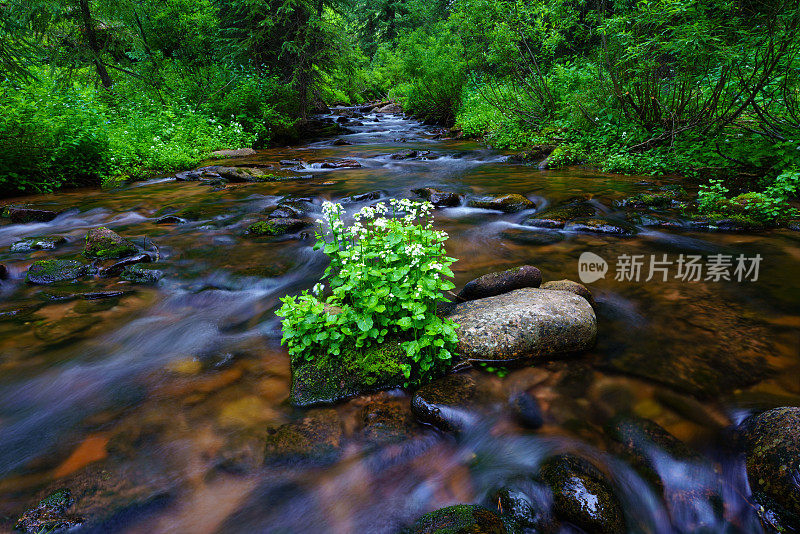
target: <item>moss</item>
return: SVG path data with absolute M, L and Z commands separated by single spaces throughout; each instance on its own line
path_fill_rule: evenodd
M 403 386 L 406 380 L 403 371 L 403 366 L 408 360 L 405 350 L 401 346 L 399 341 L 387 341 L 380 345 L 360 348 L 352 346 L 343 348 L 338 356 L 326 353 L 316 353 L 310 362 L 305 360 L 292 362 L 292 383 L 291 400 L 295 405 L 304 406 L 315 404 L 332 402 L 371 391 Z
M 260 221 L 255 223 L 248 227 L 248 233 L 252 235 L 264 235 L 275 236 L 283 234 L 283 229 L 272 223 L 268 221 Z
M 136 252 L 136 248 L 131 242 L 105 227 L 100 227 L 90 231 L 87 235 L 83 254 L 87 257 L 100 259 L 121 258 L 130 255 Z
M 88 270 L 86 265 L 74 260 L 41 260 L 33 263 L 26 274 L 26 281 L 30 284 L 49 284 L 58 282 L 75 280 L 87 274 Z
M 493 512 L 480 506 L 460 504 L 437 510 L 421 516 L 413 526 L 405 530 L 405 534 L 468 534 L 472 533 L 491 534 L 502 534 L 507 532 L 502 520 Z

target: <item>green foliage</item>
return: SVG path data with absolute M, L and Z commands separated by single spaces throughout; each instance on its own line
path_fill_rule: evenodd
M 339 356 L 346 347 L 374 347 L 388 340 L 399 340 L 411 364 L 403 364 L 403 371 L 410 384 L 426 381 L 441 373 L 451 359 L 457 339 L 454 322 L 436 315 L 437 303 L 442 300 L 442 292 L 453 289 L 451 264 L 456 260 L 445 255 L 446 233 L 433 230 L 429 204 L 393 199 L 388 206 L 382 203 L 360 210 L 351 226 L 344 225 L 342 206 L 327 203 L 323 206 L 324 220 L 315 245 L 331 259 L 324 278 L 329 286 L 329 295 L 323 299 L 324 286 L 318 283 L 311 294 L 306 290 L 299 296 L 288 296 L 282 299 L 283 305 L 277 314 L 283 318 L 283 341 L 292 357 L 312 361 L 316 358 Z
M 761 223 L 777 224 L 789 218 L 797 216 L 797 210 L 787 202 L 797 196 L 800 185 L 800 173 L 796 170 L 787 170 L 782 173 L 761 192 L 748 192 L 729 199 L 730 193 L 727 187 L 719 179 L 711 180 L 709 184 L 701 187 L 698 196 L 698 206 L 700 213 L 713 216 L 727 217 L 740 215 Z

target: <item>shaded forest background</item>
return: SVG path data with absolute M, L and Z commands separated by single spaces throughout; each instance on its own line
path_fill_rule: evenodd
M 269 146 L 299 141 L 309 117 L 331 105 L 353 105 L 386 98 L 397 100 L 408 112 L 428 122 L 442 124 L 501 149 L 527 150 L 532 160 L 549 151 L 548 167 L 586 163 L 614 173 L 676 173 L 706 182 L 704 201 L 713 204 L 751 190 L 746 200 L 774 218 L 796 194 L 800 175 L 800 38 L 800 10 L 795 1 L 725 0 L 378 0 L 5 0 L 0 8 L 0 196 L 52 191 L 62 187 L 106 183 L 194 166 L 215 149 Z

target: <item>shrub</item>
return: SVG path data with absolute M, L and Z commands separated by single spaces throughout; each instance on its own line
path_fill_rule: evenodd
M 364 208 L 354 216 L 355 222 L 347 227 L 343 219 L 345 213 L 338 204 L 325 203 L 315 248 L 321 249 L 331 260 L 323 278 L 329 285 L 328 296 L 323 298 L 325 288 L 321 282 L 311 292 L 305 291 L 299 296 L 286 296 L 277 315 L 284 317 L 282 343 L 286 344 L 293 360 L 303 358 L 308 361 L 330 355 L 337 356 L 350 348 L 372 347 L 389 340 L 400 340 L 411 364 L 403 364 L 403 371 L 410 384 L 424 382 L 438 375 L 451 359 L 457 339 L 454 322 L 436 316 L 437 302 L 442 301 L 442 291 L 453 289 L 451 265 L 456 260 L 445 255 L 446 233 L 432 230 L 431 204 L 392 199 L 388 205 L 383 203 Z
M 729 199 L 729 189 L 723 185 L 722 180 L 712 179 L 708 185 L 701 186 L 698 196 L 698 206 L 700 213 L 715 216 L 725 216 L 744 215 L 755 221 L 774 224 L 797 215 L 797 210 L 788 203 L 789 199 L 796 195 L 800 184 L 800 172 L 790 169 L 782 173 L 762 192 L 749 192 Z

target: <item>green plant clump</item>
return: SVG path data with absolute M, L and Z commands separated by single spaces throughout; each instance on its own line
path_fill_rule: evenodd
M 789 204 L 789 199 L 797 195 L 800 184 L 800 171 L 791 169 L 783 172 L 761 192 L 749 192 L 730 198 L 730 190 L 719 179 L 711 179 L 708 185 L 701 186 L 698 195 L 698 208 L 700 213 L 714 218 L 721 217 L 745 218 L 757 222 L 776 225 L 786 220 L 797 216 L 797 210 Z
M 438 375 L 451 360 L 457 339 L 455 323 L 436 314 L 437 302 L 442 301 L 442 292 L 453 289 L 451 265 L 456 259 L 446 256 L 444 245 L 448 234 L 432 229 L 431 204 L 392 199 L 389 203 L 366 207 L 356 214 L 352 224 L 346 225 L 343 219 L 345 214 L 340 205 L 325 202 L 315 247 L 322 250 L 331 260 L 323 278 L 328 284 L 328 296 L 323 298 L 324 284 L 318 283 L 311 292 L 305 291 L 299 296 L 286 296 L 277 314 L 283 318 L 283 337 L 293 361 L 321 363 L 323 359 L 338 358 L 353 347 L 368 355 L 370 348 L 398 338 L 408 359 L 400 366 L 407 385 L 426 381 Z

